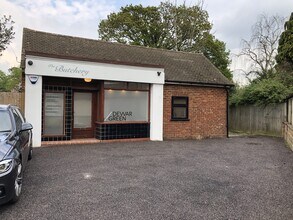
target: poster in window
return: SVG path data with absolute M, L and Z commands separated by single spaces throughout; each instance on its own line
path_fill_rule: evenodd
M 64 94 L 62 93 L 46 93 L 45 96 L 45 101 L 46 99 L 45 106 L 45 115 L 48 116 L 53 116 L 57 117 L 59 116 L 63 116 L 63 112 L 64 108 L 63 104 Z
M 44 133 L 46 135 L 63 135 L 64 133 L 64 93 L 45 93 L 45 97 L 44 110 L 45 110 Z

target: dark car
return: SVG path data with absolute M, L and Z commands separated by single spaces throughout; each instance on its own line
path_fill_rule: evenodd
M 23 172 L 27 163 L 32 157 L 32 125 L 26 122 L 23 116 L 18 108 L 14 106 L 8 105 L 0 105 L 0 205 L 9 202 L 15 202 L 19 199 L 21 192 L 22 188 L 22 184 Z

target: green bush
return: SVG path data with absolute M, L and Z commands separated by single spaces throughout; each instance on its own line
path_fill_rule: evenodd
M 0 92 L 9 92 L 15 90 L 19 91 L 18 90 L 20 89 L 21 79 L 21 75 L 22 71 L 20 68 L 16 67 L 13 67 L 9 69 L 9 74 L 5 74 L 4 72 L 0 70 Z
M 285 85 L 280 81 L 274 78 L 270 79 L 266 79 L 254 81 L 254 82 L 247 86 L 242 88 L 237 88 L 231 93 L 230 100 L 230 105 L 246 105 L 250 104 L 257 105 L 265 105 L 270 104 L 279 103 L 283 102 L 286 97 L 291 93 L 292 93 L 292 88 L 289 87 Z

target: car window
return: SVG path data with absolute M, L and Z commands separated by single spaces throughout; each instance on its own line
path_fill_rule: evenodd
M 17 108 L 15 108 L 16 111 L 20 117 L 23 123 L 24 121 L 25 123 L 25 119 L 21 111 Z
M 12 126 L 10 116 L 8 112 L 9 111 L 0 111 L 0 132 L 4 132 L 11 131 Z
M 14 117 L 17 131 L 19 131 L 21 129 L 23 121 L 22 120 L 22 119 L 19 115 L 17 111 L 13 108 L 12 110 L 13 116 Z

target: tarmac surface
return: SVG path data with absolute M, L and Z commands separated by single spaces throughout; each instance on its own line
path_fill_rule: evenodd
M 179 141 L 115 143 L 88 145 L 62 146 L 35 148 L 33 157 L 25 171 L 22 196 L 17 204 L 0 206 L 0 219 L 96 219 L 234 219 L 293 219 L 293 153 L 284 144 L 283 140 L 279 138 L 263 137 L 235 137 L 227 139 L 189 140 Z

